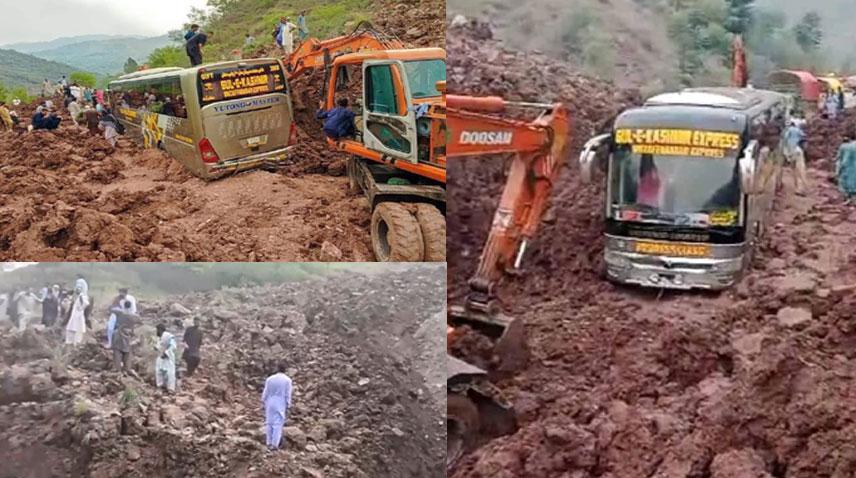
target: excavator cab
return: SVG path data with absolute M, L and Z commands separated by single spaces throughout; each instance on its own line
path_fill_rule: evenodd
M 399 60 L 368 60 L 363 65 L 364 100 L 362 122 L 363 142 L 367 148 L 385 155 L 417 164 L 417 133 L 415 109 L 411 107 L 412 101 L 410 86 L 405 80 L 404 63 Z

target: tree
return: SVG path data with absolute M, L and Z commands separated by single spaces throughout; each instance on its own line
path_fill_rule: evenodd
M 728 16 L 723 26 L 730 32 L 736 34 L 743 34 L 747 32 L 753 20 L 753 6 L 754 0 L 727 0 L 728 6 Z
M 812 11 L 805 14 L 800 21 L 794 27 L 794 32 L 797 42 L 804 52 L 809 53 L 817 51 L 823 39 L 823 33 L 821 25 L 821 18 L 818 13 Z
M 151 68 L 164 67 L 171 67 L 175 66 L 182 67 L 186 67 L 190 66 L 189 59 L 182 48 L 175 46 L 167 46 L 153 50 L 149 56 L 148 63 Z
M 124 65 L 123 70 L 125 73 L 131 73 L 137 71 L 139 67 L 138 63 L 132 58 L 130 56 L 126 61 Z
M 96 87 L 97 79 L 95 75 L 91 73 L 78 71 L 70 74 L 69 79 L 71 83 L 76 83 L 79 85 L 91 88 Z

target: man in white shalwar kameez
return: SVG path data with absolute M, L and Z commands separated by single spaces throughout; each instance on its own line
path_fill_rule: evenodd
M 156 378 L 156 386 L 160 388 L 164 387 L 171 392 L 175 392 L 176 384 L 176 351 L 177 345 L 173 334 L 166 330 L 165 325 L 159 324 L 156 328 L 156 332 L 159 338 L 157 346 L 158 355 L 155 366 Z
M 269 449 L 274 450 L 279 449 L 282 436 L 282 430 L 285 425 L 287 416 L 287 411 L 291 404 L 292 390 L 292 379 L 285 374 L 285 364 L 279 364 L 277 370 L 279 372 L 271 376 L 266 379 L 265 385 L 262 397 L 262 401 L 265 407 L 266 443 Z
M 83 291 L 89 288 L 76 286 L 73 300 L 72 309 L 68 323 L 66 326 L 66 336 L 65 343 L 74 345 L 82 343 L 86 330 L 86 326 L 85 311 L 89 304 L 89 296 Z

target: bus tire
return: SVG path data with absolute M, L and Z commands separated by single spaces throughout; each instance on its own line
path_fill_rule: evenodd
M 425 247 L 424 252 L 424 261 L 429 262 L 446 262 L 446 222 L 445 218 L 439 210 L 434 205 L 426 203 L 416 203 L 416 216 L 420 226 Z
M 416 217 L 401 203 L 389 202 L 384 202 L 377 205 L 372 215 L 371 226 L 371 237 L 373 250 L 378 261 L 383 262 L 421 262 L 424 258 L 424 243 L 420 226 Z

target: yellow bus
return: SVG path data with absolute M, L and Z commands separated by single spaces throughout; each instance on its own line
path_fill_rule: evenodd
M 296 142 L 296 127 L 294 123 L 290 93 L 282 63 L 276 59 L 255 59 L 215 63 L 188 68 L 158 68 L 127 74 L 108 84 L 108 95 L 116 117 L 125 127 L 125 135 L 142 142 L 146 148 L 162 148 L 199 178 L 212 179 L 234 172 L 260 167 L 273 166 L 284 159 Z

